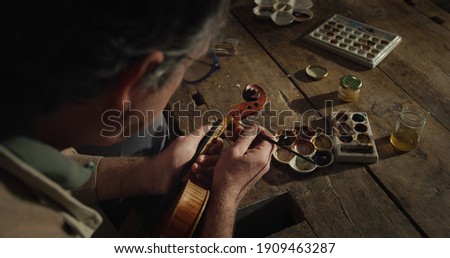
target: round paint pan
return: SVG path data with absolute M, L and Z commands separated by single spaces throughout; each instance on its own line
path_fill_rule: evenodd
M 296 157 L 290 161 L 289 164 L 291 168 L 295 171 L 299 173 L 309 173 L 313 171 L 317 168 L 317 165 L 309 162 L 299 157 Z
M 313 156 L 312 158 L 313 160 L 317 165 L 317 167 L 325 167 L 331 165 L 334 160 L 334 156 L 332 152 L 327 150 L 318 150 Z
M 311 140 L 317 150 L 332 150 L 334 143 L 333 145 L 333 141 L 331 137 L 327 135 L 322 133 L 312 138 Z
M 308 157 L 314 154 L 316 149 L 314 145 L 311 141 L 303 139 L 299 139 L 294 142 L 294 146 L 295 146 L 294 150 L 295 150 L 300 154 L 303 156 Z
M 287 150 L 282 148 L 278 148 L 273 155 L 275 159 L 281 163 L 285 164 L 289 164 L 289 162 L 296 156 Z

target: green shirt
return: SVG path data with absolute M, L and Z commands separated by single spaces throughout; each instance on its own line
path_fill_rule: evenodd
M 80 165 L 72 159 L 64 155 L 57 150 L 41 142 L 25 137 L 15 137 L 3 141 L 0 145 L 0 219 L 0 236 L 6 237 L 29 236 L 35 237 L 43 236 L 47 237 L 58 236 L 77 236 L 90 237 L 102 222 L 101 216 L 94 210 L 86 206 L 72 196 L 70 190 L 82 188 L 95 174 L 95 165 L 91 162 L 87 162 L 86 168 Z M 66 230 L 68 225 L 71 230 Z

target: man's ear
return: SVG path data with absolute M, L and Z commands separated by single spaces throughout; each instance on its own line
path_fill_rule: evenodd
M 153 70 L 164 61 L 164 53 L 161 51 L 156 51 L 149 54 L 133 65 L 125 69 L 121 72 L 117 81 L 113 83 L 112 87 L 114 92 L 113 96 L 115 99 L 116 104 L 122 105 L 124 101 L 128 101 L 130 98 L 130 94 L 133 89 L 138 85 L 143 76 Z

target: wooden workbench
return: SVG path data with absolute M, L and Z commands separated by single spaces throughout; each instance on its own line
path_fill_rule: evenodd
M 419 0 L 327 1 L 313 0 L 313 19 L 280 27 L 269 20 L 260 20 L 251 12 L 255 4 L 252 0 L 233 1 L 228 23 L 222 35 L 239 39 L 238 55 L 218 58 L 222 69 L 203 82 L 195 85 L 182 85 L 171 101 L 177 104 L 172 114 L 177 117 L 193 115 L 197 111 L 215 110 L 226 113 L 233 104 L 242 102 L 241 95 L 244 86 L 250 83 L 258 83 L 268 92 L 271 110 L 292 112 L 285 117 L 285 126 L 301 120 L 301 115 L 310 110 L 317 110 L 317 114 L 325 114 L 325 100 L 332 100 L 334 109 L 346 109 L 368 113 L 380 159 L 375 164 L 343 163 L 334 162 L 331 166 L 319 169 L 307 175 L 296 174 L 288 167 L 273 161 L 270 170 L 257 184 L 241 203 L 240 207 L 249 207 L 256 202 L 287 191 L 301 211 L 301 219 L 291 226 L 272 235 L 288 237 L 450 237 L 450 116 L 450 14 L 430 1 Z M 334 14 L 340 14 L 400 35 L 403 41 L 374 69 L 370 69 L 306 42 L 304 36 Z M 407 153 L 397 153 L 389 143 L 389 137 L 395 123 L 397 113 L 404 104 L 418 104 L 430 113 L 420 142 L 417 148 Z M 337 92 L 340 78 L 348 74 L 354 74 L 364 82 L 359 99 L 355 102 L 347 103 L 339 100 Z M 328 68 L 329 76 L 319 81 L 310 80 L 303 71 L 311 63 L 318 63 Z M 200 124 L 202 119 L 192 117 L 181 120 L 181 129 L 191 130 Z M 261 118 L 265 126 L 275 130 L 283 128 L 276 119 L 269 120 Z

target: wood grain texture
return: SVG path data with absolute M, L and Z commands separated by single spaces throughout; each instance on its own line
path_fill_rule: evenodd
M 285 27 L 278 27 L 270 22 L 256 19 L 251 13 L 252 4 L 247 1 L 236 1 L 232 11 L 242 25 L 246 28 L 289 78 L 312 105 L 324 112 L 325 100 L 333 100 L 335 110 L 340 108 L 368 112 L 371 122 L 381 160 L 377 163 L 366 167 L 358 166 L 352 169 L 340 164 L 332 168 L 333 180 L 340 181 L 354 169 L 359 176 L 370 174 L 373 178 L 359 178 L 363 182 L 374 180 L 395 204 L 418 229 L 422 235 L 436 237 L 448 237 L 450 233 L 450 165 L 448 157 L 450 116 L 449 118 L 450 80 L 450 53 L 449 49 L 450 35 L 447 28 L 434 22 L 421 12 L 400 0 L 392 1 L 314 1 L 314 18 L 307 22 L 293 24 Z M 335 12 L 401 35 L 404 40 L 376 69 L 369 70 L 353 62 L 304 42 L 303 36 Z M 396 153 L 389 143 L 389 136 L 396 118 L 396 112 L 405 104 L 421 105 L 431 113 L 422 139 L 417 149 L 405 154 Z M 340 77 L 347 74 L 354 74 L 362 80 L 364 85 L 359 100 L 353 103 L 346 103 L 339 100 L 336 93 Z M 311 63 L 320 63 L 328 68 L 329 76 L 320 81 L 311 81 L 304 75 L 304 68 Z M 348 228 L 360 228 L 354 214 L 348 218 Z M 315 231 L 327 228 L 322 225 L 310 222 Z M 344 214 L 351 214 L 351 210 L 345 204 L 341 207 Z M 358 197 L 370 199 L 376 195 L 359 195 Z M 330 230 L 323 235 L 332 235 L 337 232 Z M 332 184 L 334 192 L 341 184 Z M 334 198 L 330 196 L 322 201 L 326 203 Z M 365 210 L 380 211 L 371 207 L 364 207 Z M 340 202 L 347 195 L 338 194 Z M 388 219 L 393 214 L 382 212 Z M 311 216 L 315 218 L 321 214 L 319 212 Z M 360 182 L 353 184 L 362 187 Z M 333 173 L 336 170 L 344 173 Z M 348 195 L 353 198 L 358 195 Z M 358 204 L 364 203 L 361 199 Z
M 319 170 L 307 176 L 295 174 L 288 168 L 273 161 L 270 172 L 252 189 L 241 205 L 249 204 L 270 196 L 275 193 L 286 190 L 292 193 L 305 215 L 307 222 L 318 237 L 419 237 L 419 233 L 396 206 L 389 197 L 377 184 L 362 165 L 334 165 L 328 168 Z M 263 26 L 262 33 L 276 33 L 281 28 L 265 24 L 258 20 L 254 20 L 250 13 L 244 12 L 237 17 L 247 16 L 238 22 L 235 18 L 231 17 L 229 23 L 222 34 L 240 38 L 239 54 L 231 57 L 223 57 L 218 59 L 223 69 L 195 87 L 205 101 L 209 110 L 217 110 L 225 113 L 234 103 L 242 102 L 241 92 L 244 86 L 250 83 L 258 83 L 267 90 L 271 104 L 271 112 L 290 112 L 285 117 L 286 124 L 280 126 L 279 119 L 269 119 L 263 116 L 259 118 L 274 131 L 278 129 L 290 127 L 295 121 L 300 121 L 302 115 L 315 108 L 310 103 L 320 103 L 316 100 L 304 97 L 293 82 L 294 73 L 286 73 L 287 69 L 298 70 L 302 66 L 302 55 L 305 51 L 289 42 L 285 37 L 281 37 L 276 40 L 281 48 L 292 47 L 296 50 L 290 56 L 278 54 L 281 49 L 275 51 L 269 50 L 269 54 L 258 43 L 239 23 L 254 22 L 256 27 Z M 321 83 L 317 83 L 311 88 L 320 87 L 315 90 L 320 99 L 326 99 L 335 93 L 329 94 Z M 288 69 L 282 64 L 280 68 L 272 58 L 281 64 L 278 58 L 285 59 Z M 275 42 L 272 37 L 266 36 L 265 39 Z M 256 38 L 260 37 L 259 33 L 254 33 Z M 295 40 L 297 36 L 287 35 Z M 297 58 L 301 58 L 293 62 L 287 62 Z M 312 58 L 317 58 L 312 54 L 308 55 Z M 320 96 L 321 92 L 325 92 L 325 96 Z M 285 236 L 293 236 L 290 232 Z
M 315 234 L 311 229 L 307 222 L 302 222 L 286 229 L 268 236 L 268 237 L 273 238 L 292 238 L 296 237 L 307 238 L 314 238 L 318 237 Z
M 162 223 L 161 232 L 158 236 L 163 237 L 191 237 L 193 234 L 198 224 L 209 199 L 209 190 L 203 188 L 188 180 L 183 190 L 172 207 L 167 220 Z

